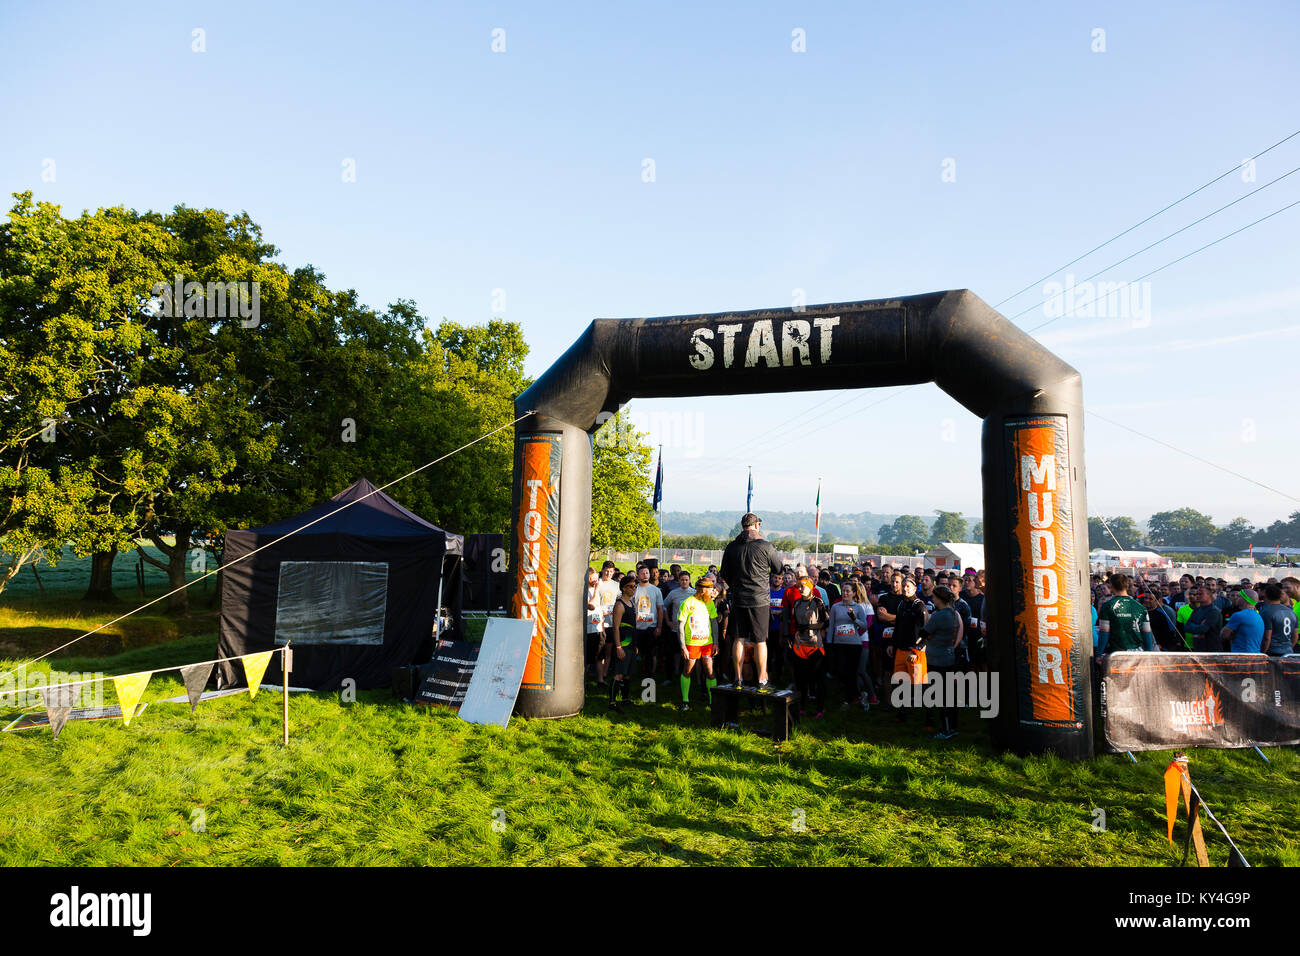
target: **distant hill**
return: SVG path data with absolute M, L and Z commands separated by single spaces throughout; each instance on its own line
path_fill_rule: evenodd
M 696 512 L 664 512 L 660 515 L 664 535 L 684 535 L 709 534 L 719 537 L 727 537 L 738 524 L 739 516 L 735 510 Z M 862 512 L 854 514 L 823 513 L 821 530 L 824 538 L 860 542 L 876 540 L 880 528 L 895 521 L 900 515 L 883 513 Z M 760 513 L 764 523 L 765 536 L 772 537 L 788 534 L 798 537 L 816 535 L 815 512 L 781 512 L 763 509 Z M 982 516 L 963 515 L 970 528 L 982 520 Z M 919 515 L 929 526 L 936 520 L 937 514 Z

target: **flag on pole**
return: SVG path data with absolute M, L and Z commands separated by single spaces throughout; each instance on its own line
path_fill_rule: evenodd
M 819 479 L 816 501 L 816 505 L 815 528 L 818 534 L 820 533 L 820 494 L 821 480 Z
M 653 511 L 658 512 L 662 497 L 662 485 L 663 481 L 662 462 L 662 446 L 659 446 L 658 463 L 656 473 L 655 484 L 653 496 Z
M 753 478 L 752 480 L 752 466 L 750 466 L 749 471 L 747 497 L 746 513 L 752 513 Z

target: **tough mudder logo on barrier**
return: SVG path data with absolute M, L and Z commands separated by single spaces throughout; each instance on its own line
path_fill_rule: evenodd
M 1204 695 L 1191 700 L 1169 700 L 1171 726 L 1175 730 L 1186 730 L 1199 727 L 1211 728 L 1224 723 L 1223 710 L 1219 695 L 1206 678 Z
M 1010 419 L 1006 422 L 1009 458 L 1016 478 L 1010 510 L 1013 539 L 1013 606 L 1020 609 L 1015 618 L 1021 722 L 1043 726 L 1079 728 L 1083 719 L 1074 706 L 1079 694 L 1076 685 L 1084 676 L 1081 649 L 1075 639 L 1074 607 L 1069 599 L 1075 571 L 1067 435 L 1062 416 Z
M 1155 654 L 1144 652 L 1110 653 L 1101 663 L 1101 718 L 1107 743 L 1116 751 L 1158 750 L 1192 746 L 1235 748 L 1300 744 L 1300 655 L 1273 658 L 1262 654 L 1200 653 Z
M 515 574 L 515 593 L 512 602 L 512 617 L 534 620 L 533 638 L 524 672 L 522 688 L 550 691 L 554 685 L 556 614 L 555 599 L 557 567 L 555 559 L 559 518 L 559 493 L 561 438 L 556 434 L 539 434 L 522 437 L 516 444 L 514 513 L 518 516 L 513 531 L 513 553 L 519 556 Z

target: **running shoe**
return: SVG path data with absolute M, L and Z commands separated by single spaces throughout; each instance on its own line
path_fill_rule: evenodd
M 867 704 L 874 706 L 878 705 L 879 703 L 878 697 L 874 693 L 869 696 L 867 700 Z

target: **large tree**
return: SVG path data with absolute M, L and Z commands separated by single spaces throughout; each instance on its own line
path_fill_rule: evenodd
M 1176 510 L 1157 513 L 1152 516 L 1148 523 L 1150 541 L 1154 544 L 1167 547 L 1180 545 L 1189 546 L 1213 546 L 1216 529 L 1210 516 L 1201 513 L 1189 507 L 1185 507 Z
M 881 545 L 897 548 L 905 548 L 910 551 L 928 547 L 930 540 L 930 530 L 920 516 L 910 515 L 901 515 L 893 522 L 882 527 L 879 535 Z
M 184 584 L 190 549 L 215 542 L 224 530 L 283 518 L 336 493 L 363 474 L 383 484 L 512 421 L 514 396 L 528 384 L 522 373 L 527 350 L 519 325 L 500 321 L 474 328 L 446 322 L 431 331 L 412 303 L 400 300 L 381 312 L 362 305 L 353 291 L 333 292 L 310 265 L 289 272 L 271 259 L 277 253 L 247 216 L 178 207 L 167 215 L 110 208 L 72 220 L 22 194 L 0 233 L 0 485 L 0 533 L 11 556 L 0 570 L 0 587 L 39 546 L 55 556 L 65 542 L 96 557 L 93 585 L 106 585 L 113 555 L 147 536 L 160 550 L 173 587 Z M 505 531 L 508 525 L 511 434 L 508 428 L 403 482 L 393 493 L 412 508 L 454 531 Z M 198 296 L 169 294 L 176 276 L 198 284 Z M 239 293 L 214 312 L 214 296 L 229 286 Z
M 931 527 L 929 541 L 933 543 L 945 541 L 954 542 L 964 542 L 968 535 L 966 520 L 959 513 L 938 510 L 936 519 Z
M 650 500 L 654 485 L 651 472 L 652 450 L 645 442 L 645 436 L 633 427 L 623 411 L 603 424 L 593 438 L 592 513 L 591 549 L 593 554 L 607 549 L 636 550 L 653 547 L 657 544 L 658 530 Z
M 145 380 L 149 364 L 174 360 L 174 353 L 146 328 L 148 290 L 173 266 L 166 232 L 123 209 L 109 209 L 66 220 L 55 205 L 33 203 L 31 193 L 21 193 L 0 233 L 0 393 L 5 406 L 0 443 L 0 484 L 8 496 L 0 530 L 12 555 L 8 571 L 15 572 L 38 537 L 51 557 L 68 541 L 79 555 L 95 554 L 89 597 L 107 596 L 113 554 L 132 545 L 147 497 L 166 479 L 166 465 L 141 452 L 139 438 L 163 430 L 178 395 L 166 386 Z
M 1108 517 L 1104 519 L 1100 517 L 1090 516 L 1088 522 L 1090 547 L 1104 549 L 1135 550 L 1142 545 L 1142 534 L 1135 521 L 1131 517 L 1125 516 Z M 1114 537 L 1106 530 L 1107 524 Z
M 1289 547 L 1300 547 L 1300 511 L 1292 513 L 1286 521 L 1280 520 L 1274 522 L 1266 529 L 1262 529 L 1258 535 L 1258 539 L 1247 543 L 1253 543 L 1258 547 L 1263 546 L 1271 549 L 1276 546 Z
M 1244 517 L 1236 517 L 1229 524 L 1218 530 L 1214 538 L 1214 545 L 1230 555 L 1234 555 L 1255 542 L 1259 535 L 1260 529 L 1256 528 Z

